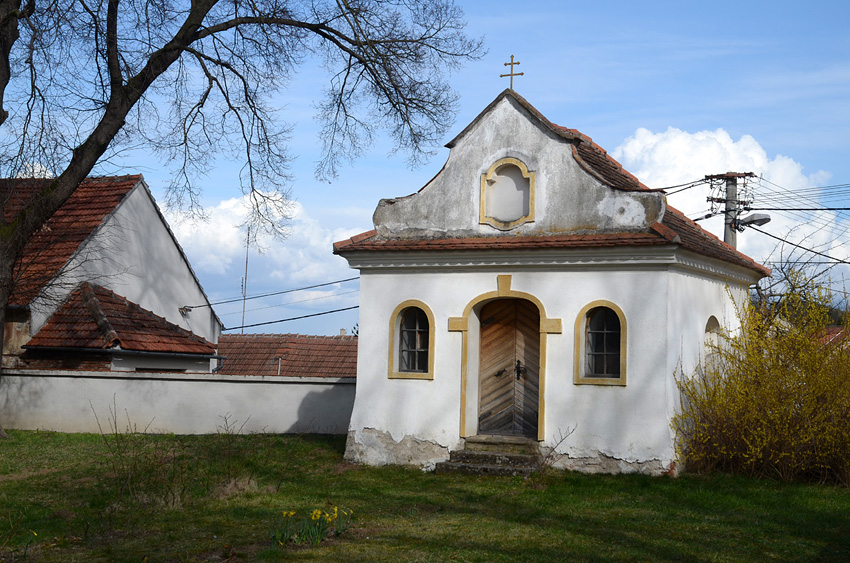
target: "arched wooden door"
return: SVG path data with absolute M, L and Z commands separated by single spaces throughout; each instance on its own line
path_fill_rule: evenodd
M 540 324 L 539 311 L 533 303 L 522 299 L 501 299 L 485 304 L 480 313 L 481 327 L 479 382 L 479 434 L 538 437 L 539 386 Z

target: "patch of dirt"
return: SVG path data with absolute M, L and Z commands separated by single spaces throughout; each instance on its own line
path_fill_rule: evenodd
M 215 496 L 220 499 L 226 499 L 247 492 L 254 492 L 259 489 L 255 480 L 250 478 L 240 478 L 238 479 L 234 479 L 227 483 L 219 486 L 216 490 Z
M 21 480 L 36 476 L 41 476 L 50 474 L 55 472 L 55 470 L 49 469 L 41 469 L 36 471 L 28 471 L 28 470 L 20 472 L 3 475 L 0 475 L 0 482 L 15 481 Z
M 347 461 L 341 461 L 334 465 L 333 471 L 335 475 L 341 475 L 348 472 L 358 468 L 358 465 Z
M 51 519 L 52 518 L 64 520 L 70 520 L 76 517 L 76 513 L 69 510 L 62 510 L 58 510 L 50 514 Z

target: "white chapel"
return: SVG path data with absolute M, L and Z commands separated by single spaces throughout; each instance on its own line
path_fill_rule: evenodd
M 447 163 L 428 184 L 409 196 L 381 200 L 373 216 L 375 229 L 335 244 L 333 249 L 361 274 L 359 336 L 356 392 L 346 448 L 348 460 L 370 464 L 414 464 L 430 468 L 473 439 L 527 440 L 551 455 L 557 466 L 585 471 L 662 473 L 676 470 L 675 436 L 669 422 L 681 404 L 674 373 L 694 367 L 702 354 L 707 331 L 737 324 L 735 301 L 746 299 L 747 289 L 770 271 L 707 232 L 666 203 L 665 193 L 648 189 L 584 134 L 551 123 L 512 89 L 506 89 L 450 143 Z

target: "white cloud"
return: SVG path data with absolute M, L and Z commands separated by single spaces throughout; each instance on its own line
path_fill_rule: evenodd
M 822 171 L 806 175 L 801 164 L 784 155 L 770 156 L 752 136 L 744 135 L 735 141 L 724 129 L 691 133 L 670 127 L 664 132 L 656 133 L 640 128 L 611 153 L 614 158 L 651 188 L 662 188 L 698 180 L 707 175 L 728 172 L 753 172 L 764 181 L 753 180 L 753 207 L 818 207 L 817 195 L 809 202 L 798 200 L 797 193 L 800 189 L 825 185 L 831 175 Z M 808 248 L 812 248 L 836 258 L 848 257 L 846 238 L 840 235 L 850 226 L 842 217 L 826 213 L 770 211 L 772 221 L 761 229 L 771 234 Z M 781 248 L 776 240 L 757 232 L 749 230 L 738 234 L 738 248 L 758 260 L 765 262 L 789 255 L 813 257 L 789 246 Z M 706 201 L 710 191 L 705 185 L 668 196 L 668 203 L 693 218 L 706 214 L 710 204 Z M 699 224 L 722 239 L 723 221 L 720 215 Z
M 286 239 L 282 240 L 263 233 L 258 236 L 258 247 L 252 246 L 249 255 L 248 295 L 283 290 L 357 276 L 357 272 L 350 270 L 343 258 L 332 254 L 332 243 L 366 230 L 366 228 L 343 226 L 326 227 L 310 216 L 300 203 L 294 201 Z M 174 232 L 212 301 L 239 296 L 245 264 L 245 229 L 240 227 L 248 213 L 247 202 L 245 197 L 226 199 L 206 209 L 208 220 L 201 222 L 183 220 L 170 214 L 168 218 Z M 305 308 L 322 308 L 329 300 L 304 303 Z M 282 303 L 307 298 L 302 291 L 277 303 Z M 328 294 L 352 289 L 330 286 Z M 262 300 L 255 307 L 269 304 L 270 300 Z M 222 314 L 226 314 L 229 305 L 220 309 Z
M 221 202 L 214 207 L 207 209 L 207 219 L 203 221 L 186 219 L 172 212 L 164 212 L 172 230 L 189 258 L 191 264 L 198 274 L 208 273 L 218 275 L 224 275 L 241 252 L 244 256 L 245 233 L 238 228 L 248 214 L 242 198 L 232 198 Z

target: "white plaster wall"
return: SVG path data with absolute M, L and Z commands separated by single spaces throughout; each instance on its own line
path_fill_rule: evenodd
M 357 442 L 366 428 L 389 433 L 397 444 L 407 437 L 431 442 L 451 450 L 460 446 L 462 332 L 448 332 L 448 317 L 461 317 L 466 306 L 478 296 L 497 290 L 497 274 L 511 274 L 511 290 L 531 294 L 541 300 L 548 318 L 562 319 L 562 333 L 548 334 L 545 379 L 545 446 L 555 446 L 563 434 L 573 431 L 569 438 L 558 446 L 557 451 L 573 458 L 593 458 L 601 455 L 631 463 L 657 462 L 656 467 L 667 468 L 676 457 L 670 418 L 679 409 L 679 395 L 675 380 L 675 371 L 693 369 L 702 354 L 705 324 L 712 314 L 725 326 L 734 327 L 738 319 L 730 297 L 746 298 L 746 283 L 718 274 L 659 264 L 640 268 L 553 266 L 548 271 L 537 268 L 503 268 L 472 272 L 462 270 L 415 268 L 395 273 L 376 272 L 365 269 L 361 275 L 361 302 L 357 392 L 350 430 Z M 574 385 L 575 323 L 582 308 L 597 300 L 608 300 L 620 306 L 627 320 L 627 386 Z M 408 299 L 419 299 L 429 306 L 434 314 L 435 380 L 388 380 L 390 316 L 397 305 Z M 477 423 L 478 320 L 474 309 L 469 322 L 466 433 L 475 434 Z
M 710 317 L 714 316 L 718 321 L 722 329 L 734 331 L 740 326 L 737 308 L 748 299 L 748 283 L 722 276 L 709 276 L 690 270 L 677 269 L 670 273 L 670 307 L 668 311 L 668 323 L 670 327 L 670 344 L 667 357 L 667 371 L 680 377 L 690 376 L 704 356 L 705 328 Z M 679 392 L 674 378 L 669 381 L 669 399 L 668 410 L 671 416 L 679 411 L 681 405 Z
M 146 185 L 142 182 L 132 190 L 68 264 L 61 275 L 60 282 L 52 285 L 49 294 L 41 296 L 34 302 L 31 328 L 33 335 L 41 328 L 55 309 L 80 282 L 87 280 L 107 288 L 177 325 L 190 331 L 216 344 L 221 328 L 210 307 L 194 309 L 185 317 L 178 310 L 179 306 L 207 304 L 207 299 L 178 245 L 161 218 Z
M 536 118 L 531 116 L 513 100 L 508 97 L 503 99 L 486 115 L 452 148 L 447 161 L 440 173 L 421 191 L 406 197 L 381 201 L 373 218 L 379 237 L 402 237 L 506 235 L 492 226 L 479 224 L 480 178 L 492 164 L 505 157 L 513 157 L 522 161 L 535 175 L 535 220 L 513 229 L 507 236 L 519 234 L 580 232 L 599 230 L 617 230 L 646 228 L 661 219 L 665 206 L 663 195 L 656 193 L 618 191 L 603 185 L 583 169 L 573 157 L 570 144 L 550 131 L 543 129 Z
M 147 370 L 153 372 L 158 370 L 162 371 L 167 370 L 173 371 L 178 369 L 196 373 L 209 373 L 213 368 L 210 358 L 199 358 L 190 356 L 154 355 L 125 353 L 117 352 L 112 354 L 110 370 L 115 371 L 134 372 L 138 369 Z
M 657 459 L 668 460 L 672 458 L 672 448 L 666 420 L 666 382 L 673 374 L 666 374 L 666 326 L 668 283 L 666 269 L 655 271 L 585 271 L 534 276 L 525 290 L 538 296 L 546 306 L 548 315 L 562 319 L 563 333 L 549 335 L 545 397 L 546 419 L 545 445 L 555 445 L 563 433 L 573 430 L 572 435 L 560 445 L 558 452 L 581 458 L 602 455 L 631 462 L 639 462 Z M 626 320 L 626 386 L 574 385 L 575 345 L 575 323 L 582 308 L 596 300 L 609 300 L 621 308 Z M 518 290 L 524 285 L 519 277 L 514 284 Z
M 453 448 L 459 440 L 460 409 L 461 334 L 447 332 L 448 317 L 463 311 L 463 279 L 435 274 L 417 273 L 408 275 L 363 273 L 361 277 L 361 301 L 358 344 L 358 378 L 355 402 L 358 406 L 353 414 L 350 429 L 358 433 L 367 428 L 389 432 L 392 438 L 397 442 L 407 435 Z M 418 299 L 431 307 L 437 328 L 432 333 L 431 343 L 435 352 L 434 380 L 388 379 L 390 317 L 396 306 L 407 299 Z
M 117 377 L 113 374 L 62 372 L 56 375 L 6 370 L 0 378 L 0 426 L 5 428 L 54 430 L 64 432 L 98 432 L 97 418 L 106 431 L 111 408 L 117 408 L 119 429 L 125 430 L 128 424 L 141 431 L 187 434 L 215 433 L 227 414 L 231 423 L 245 432 L 345 434 L 348 426 L 354 398 L 354 381 L 349 379 L 330 380 L 315 378 L 267 378 L 256 376 L 223 376 L 205 375 L 203 380 L 174 374 L 146 374 L 142 376 Z
M 558 450 L 576 457 L 590 457 L 600 453 L 631 461 L 673 458 L 668 421 L 667 395 L 672 373 L 668 373 L 666 332 L 668 287 L 667 269 L 632 271 L 585 269 L 569 271 L 509 270 L 482 272 L 379 274 L 364 272 L 361 278 L 361 304 L 357 393 L 351 428 L 356 433 L 366 428 L 390 432 L 396 442 L 408 435 L 454 449 L 460 437 L 461 332 L 447 332 L 448 317 L 461 316 L 467 304 L 479 295 L 496 290 L 496 275 L 512 274 L 511 290 L 533 294 L 543 302 L 548 317 L 562 319 L 563 333 L 548 335 L 545 381 L 545 444 L 555 444 L 561 432 L 574 428 L 575 432 Z M 574 385 L 574 325 L 581 308 L 598 299 L 610 300 L 621 307 L 628 322 L 627 364 L 627 387 Z M 416 297 L 430 306 L 436 319 L 434 381 L 387 380 L 390 315 L 398 303 Z M 471 318 L 469 394 L 470 403 L 476 405 L 478 338 Z M 468 428 L 477 422 L 477 407 L 467 413 Z

